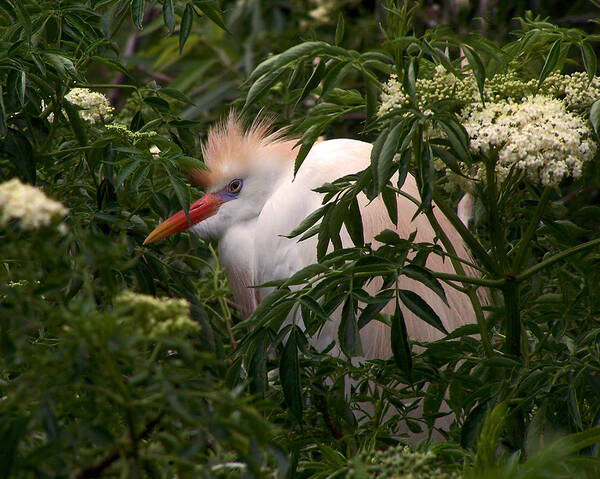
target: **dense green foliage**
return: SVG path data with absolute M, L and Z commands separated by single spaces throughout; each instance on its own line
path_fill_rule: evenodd
M 580 174 L 536 183 L 537 166 L 496 175 L 506 141 L 490 151 L 475 150 L 470 142 L 479 132 L 468 125 L 487 104 L 510 109 L 536 95 L 555 102 L 559 118 L 582 124 L 578 144 L 597 141 L 600 113 L 596 52 L 597 8 L 586 2 L 550 2 L 535 14 L 552 15 L 552 22 L 526 12 L 530 2 L 504 2 L 494 11 L 484 2 L 371 3 L 300 0 L 285 2 L 186 0 L 0 0 L 0 477 L 491 477 L 598 477 L 600 429 L 600 285 L 598 269 L 598 155 L 590 150 Z M 184 233 L 147 248 L 141 243 L 161 218 L 189 205 L 201 192 L 186 182 L 185 170 L 202 166 L 200 146 L 210 124 L 234 106 L 250 119 L 262 112 L 276 114 L 276 126 L 288 125 L 301 140 L 297 168 L 318 136 L 358 138 L 374 142 L 371 168 L 322 187 L 325 205 L 290 234 L 300 237 L 319 235 L 319 263 L 271 285 L 277 289 L 249 319 L 242 320 L 230 298 L 214 247 Z M 441 248 L 382 231 L 377 249 L 364 242 L 355 196 L 382 196 L 393 221 L 395 201 L 407 173 L 416 176 L 422 213 L 435 224 L 432 202 L 454 223 L 469 247 L 480 276 L 466 274 L 469 265 L 452 256 L 456 275 L 439 275 L 425 269 L 425 260 Z M 418 296 L 394 286 L 398 274 L 412 277 L 443 296 L 442 281 L 470 294 L 478 320 L 433 343 L 417 345 L 407 337 L 399 307 L 392 317 L 379 313 L 390 298 L 410 308 L 430 324 L 440 328 L 439 318 Z M 371 320 L 391 325 L 394 358 L 356 363 L 362 347 L 357 331 Z M 309 347 L 309 337 L 341 306 L 340 359 Z M 462 188 L 475 196 L 474 218 L 465 228 L 454 213 Z M 77 99 L 73 87 L 105 93 L 113 107 L 93 117 L 87 92 Z M 292 309 L 302 314 L 307 329 L 280 325 Z M 376 276 L 384 281 L 378 296 L 370 297 L 362 287 Z M 450 430 L 435 431 L 435 418 L 454 413 Z M 402 431 L 421 432 L 422 442 L 406 446 Z M 338 235 L 345 226 L 355 247 L 342 249 Z M 370 402 L 366 419 L 357 422 L 354 413 Z M 16 184 L 15 177 L 40 189 L 31 191 Z M 354 380 L 350 397 L 343 391 L 349 375 Z M 449 246 L 443 232 L 438 230 L 440 244 Z

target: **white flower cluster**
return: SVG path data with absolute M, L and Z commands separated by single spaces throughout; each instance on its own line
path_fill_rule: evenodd
M 505 178 L 513 167 L 522 171 L 533 181 L 546 185 L 555 185 L 568 176 L 576 178 L 581 175 L 583 163 L 591 159 L 596 151 L 596 145 L 592 138 L 592 132 L 584 120 L 575 114 L 568 112 L 564 101 L 543 96 L 534 96 L 517 103 L 507 100 L 488 104 L 484 107 L 480 104 L 472 104 L 463 111 L 463 125 L 470 136 L 470 148 L 488 158 L 497 153 L 496 173 L 499 182 Z M 476 167 L 475 176 L 481 179 L 485 173 L 483 167 Z
M 95 92 L 85 88 L 72 88 L 65 97 L 69 102 L 81 108 L 80 115 L 83 120 L 93 124 L 99 123 L 110 119 L 114 110 L 110 104 L 107 97 L 99 92 Z
M 65 99 L 71 103 L 81 108 L 80 115 L 83 120 L 92 124 L 96 124 L 110 120 L 115 109 L 111 106 L 107 97 L 99 92 L 95 92 L 85 88 L 73 88 L 65 95 Z M 55 114 L 51 113 L 48 116 L 48 121 L 53 122 Z M 46 110 L 46 103 L 42 100 L 42 110 Z
M 458 78 L 453 74 L 449 72 L 442 66 L 438 65 L 434 70 L 431 79 L 427 78 L 418 78 L 416 82 L 416 86 L 418 106 L 422 109 L 426 105 L 439 101 L 453 98 L 454 99 L 467 102 L 476 100 L 478 94 L 472 77 Z M 386 83 L 382 85 L 381 104 L 377 114 L 380 116 L 408 105 L 410 97 L 405 91 L 401 82 L 395 74 L 392 74 Z
M 140 294 L 129 291 L 125 291 L 118 296 L 115 301 L 115 307 L 121 310 L 129 325 L 138 328 L 142 334 L 152 339 L 158 339 L 169 336 L 196 332 L 200 330 L 200 325 L 190 319 L 190 304 L 185 299 L 158 298 L 148 295 Z
M 53 221 L 58 218 L 63 217 L 68 213 L 68 209 L 60 203 L 49 198 L 39 189 L 22 183 L 19 179 L 15 178 L 4 183 L 0 184 L 0 227 L 4 227 L 12 220 L 18 220 L 20 227 L 24 230 L 35 230 L 47 226 Z
M 600 77 L 594 77 L 591 82 L 586 73 L 581 72 L 565 75 L 555 72 L 548 76 L 539 89 L 537 80 L 524 78 L 515 71 L 497 74 L 486 82 L 483 94 L 487 106 L 483 107 L 472 74 L 457 77 L 438 64 L 427 78 L 418 78 L 416 85 L 418 107 L 422 110 L 437 101 L 447 99 L 459 100 L 466 104 L 461 113 L 463 124 L 470 136 L 470 144 L 472 151 L 486 157 L 491 152 L 498 155 L 496 170 L 498 181 L 504 180 L 513 167 L 525 172 L 530 180 L 546 185 L 555 185 L 568 176 L 576 178 L 581 175 L 583 163 L 591 159 L 596 151 L 596 143 L 584 117 L 592 103 L 600 98 Z M 396 75 L 392 75 L 382 87 L 381 104 L 377 115 L 381 116 L 409 105 L 411 100 Z M 452 173 L 440 159 L 435 160 L 436 169 L 446 172 L 448 181 L 445 187 L 471 191 L 473 186 L 467 177 L 474 177 L 485 181 L 484 168 L 480 163 L 470 170 L 461 164 L 465 177 Z M 435 126 L 427 129 L 427 134 L 434 137 L 444 134 Z M 425 110 L 425 115 L 430 116 L 430 110 Z

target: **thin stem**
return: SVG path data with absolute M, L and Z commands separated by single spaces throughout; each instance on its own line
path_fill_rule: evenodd
M 466 279 L 460 282 L 462 282 L 471 303 L 476 319 L 482 343 L 486 356 L 493 357 L 493 349 L 489 340 L 489 330 L 483 312 L 482 307 L 474 287 L 468 284 Z M 431 208 L 424 211 L 425 212 L 431 225 L 440 239 L 446 251 L 455 256 L 457 255 L 454 246 L 440 225 Z M 468 277 L 461 262 L 451 259 L 452 264 L 458 275 L 466 277 L 470 280 L 479 278 L 472 278 Z M 437 201 L 435 202 L 442 211 L 450 209 L 440 197 L 440 203 L 444 203 L 444 210 Z
M 519 306 L 519 284 L 514 277 L 507 278 L 506 286 L 502 289 L 503 293 L 506 321 L 506 332 L 505 349 L 507 353 L 516 356 L 520 356 L 521 348 L 520 349 L 521 335 L 521 322 Z
M 513 251 L 515 256 L 512 266 L 513 271 L 516 272 L 520 270 L 525 259 L 525 255 L 527 251 L 530 242 L 534 234 L 540 219 L 549 201 L 550 195 L 552 191 L 550 187 L 546 187 L 543 191 L 535 211 L 523 236 Z
M 596 239 L 589 241 L 556 254 L 524 271 L 520 274 L 516 276 L 515 281 L 520 283 L 542 270 L 554 264 L 555 263 L 572 255 L 586 250 L 595 246 L 600 245 L 600 238 L 596 238 Z
M 505 234 L 500 215 L 497 207 L 498 201 L 498 194 L 495 170 L 495 158 L 487 158 L 486 167 L 486 178 L 487 186 L 486 191 L 487 203 L 486 207 L 490 229 L 491 237 L 497 263 L 500 268 L 499 274 L 505 274 L 508 270 L 508 264 L 506 248 Z

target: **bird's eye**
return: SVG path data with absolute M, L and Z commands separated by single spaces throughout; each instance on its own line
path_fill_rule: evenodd
M 228 184 L 227 189 L 229 193 L 237 193 L 241 190 L 242 186 L 243 183 L 241 179 L 234 179 Z

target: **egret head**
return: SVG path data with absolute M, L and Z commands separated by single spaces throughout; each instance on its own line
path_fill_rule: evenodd
M 191 172 L 192 181 L 205 189 L 207 193 L 189 206 L 189 222 L 183 210 L 179 211 L 159 225 L 145 240 L 144 245 L 189 228 L 202 237 L 219 238 L 231 226 L 256 219 L 281 178 L 291 170 L 295 155 L 293 151 L 294 141 L 286 138 L 281 131 L 269 134 L 270 122 L 263 120 L 256 121 L 246 131 L 234 115 L 230 114 L 227 120 L 209 131 L 207 140 L 202 147 L 202 151 L 207 170 L 195 170 Z

